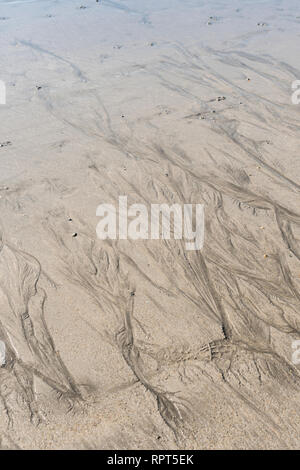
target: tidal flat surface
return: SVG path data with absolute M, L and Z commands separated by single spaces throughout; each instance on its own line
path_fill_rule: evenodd
M 5 358 L 1 349 L 0 388 L 0 446 L 5 449 L 298 449 L 300 442 L 300 376 L 292 344 L 300 338 L 300 105 L 292 103 L 292 83 L 300 78 L 300 6 L 298 1 L 209 1 L 67 0 L 0 0 L 0 79 L 6 85 L 6 104 L 0 107 L 0 340 L 5 346 Z M 203 250 L 187 252 L 184 240 L 98 240 L 96 208 L 103 203 L 117 204 L 119 195 L 127 195 L 129 203 L 205 204 L 205 238 Z

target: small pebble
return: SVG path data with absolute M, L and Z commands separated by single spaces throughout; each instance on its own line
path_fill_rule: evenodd
M 78 234 L 77 233 L 73 233 L 72 236 L 73 238 L 77 237 Z

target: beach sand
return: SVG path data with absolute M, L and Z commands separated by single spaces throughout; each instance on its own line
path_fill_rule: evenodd
M 6 83 L 6 105 L 0 105 L 0 320 L 0 339 L 6 346 L 6 359 L 0 370 L 0 443 L 2 448 L 49 449 L 299 449 L 299 415 L 300 381 L 299 366 L 293 360 L 293 341 L 300 340 L 300 158 L 300 105 L 292 104 L 292 83 L 300 78 L 300 2 L 289 0 L 249 1 L 151 0 L 79 1 L 77 0 L 0 1 L 0 79 Z M 205 242 L 201 251 L 186 251 L 183 240 L 98 240 L 96 208 L 103 203 L 117 204 L 119 195 L 127 195 L 129 203 L 205 204 Z

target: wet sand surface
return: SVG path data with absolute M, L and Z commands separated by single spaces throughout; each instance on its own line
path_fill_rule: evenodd
M 0 443 L 2 448 L 43 449 L 292 449 L 299 448 L 300 367 L 292 363 L 292 342 L 300 338 L 300 159 L 300 105 L 291 104 L 292 82 L 300 79 L 300 7 L 297 1 L 150 1 L 19 1 L 0 1 L 0 37 L 1 77 L 7 87 L 7 104 L 0 106 L 0 283 L 0 339 L 6 345 L 6 360 L 0 370 Z M 203 203 L 205 208 L 205 242 L 202 251 L 186 251 L 183 240 L 98 241 L 96 207 L 103 202 L 117 204 L 119 195 L 127 195 L 129 203 Z

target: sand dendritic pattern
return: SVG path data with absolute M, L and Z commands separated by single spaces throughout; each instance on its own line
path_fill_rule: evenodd
M 50 124 L 34 154 L 39 164 L 30 164 L 26 174 L 1 183 L 0 300 L 0 340 L 5 343 L 6 355 L 0 371 L 1 448 L 200 448 L 297 448 L 299 444 L 299 368 L 292 361 L 292 341 L 300 339 L 300 256 L 299 165 L 297 159 L 300 121 L 298 108 L 289 104 L 291 82 L 300 77 L 300 70 L 277 57 L 275 51 L 259 55 L 251 42 L 265 32 L 237 36 L 222 45 L 178 39 L 147 45 L 152 53 L 115 44 L 107 54 L 98 55 L 94 67 L 86 65 L 95 52 L 90 45 L 85 62 L 80 55 L 62 53 L 37 41 L 21 39 L 10 45 L 26 54 L 36 74 L 38 67 L 49 72 L 46 85 L 34 91 L 30 101 L 32 112 Z M 201 251 L 186 251 L 185 240 L 97 240 L 97 205 L 104 202 L 117 204 L 119 195 L 128 195 L 128 203 L 205 204 L 205 244 Z M 19 151 L 20 165 L 26 162 L 26 153 L 20 142 L 0 148 L 2 161 Z M 150 17 L 129 6 L 121 11 L 150 29 Z M 121 8 L 119 2 L 102 2 L 115 11 Z M 30 129 L 30 140 L 38 139 L 35 129 Z M 20 72 L 25 88 L 28 77 Z M 150 99 L 145 90 L 155 90 Z M 44 162 L 42 152 L 49 152 Z

